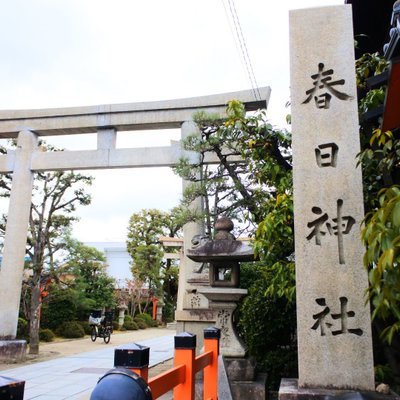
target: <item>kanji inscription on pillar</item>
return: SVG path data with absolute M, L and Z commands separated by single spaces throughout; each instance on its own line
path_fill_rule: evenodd
M 359 139 L 351 6 L 343 5 L 290 11 L 291 92 L 294 178 L 295 248 L 299 366 L 299 387 L 374 390 L 370 310 L 365 304 L 364 292 L 367 286 L 367 274 L 363 266 L 363 248 L 360 239 L 360 228 L 364 215 L 361 171 L 356 165 L 356 156 L 359 152 Z
M 303 101 L 303 105 L 309 102 L 313 97 L 317 108 L 328 109 L 330 108 L 330 103 L 333 96 L 340 100 L 352 100 L 353 97 L 345 93 L 338 90 L 335 86 L 340 85 L 345 85 L 345 79 L 339 79 L 332 82 L 332 76 L 334 73 L 334 69 L 326 69 L 322 62 L 318 64 L 318 71 L 316 74 L 312 74 L 311 77 L 313 81 L 313 85 L 310 89 L 306 90 L 307 98 Z

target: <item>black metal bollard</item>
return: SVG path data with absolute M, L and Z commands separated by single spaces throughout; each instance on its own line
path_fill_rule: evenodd
M 221 331 L 219 328 L 215 327 L 207 327 L 209 328 L 205 328 L 203 332 L 204 332 L 204 339 L 220 339 L 221 335 Z
M 122 367 L 127 368 L 137 374 L 147 382 L 148 380 L 148 372 L 150 349 L 149 347 L 140 345 L 135 343 L 131 343 L 133 344 L 124 345 L 115 349 L 114 354 L 114 368 Z
M 141 345 L 134 343 L 117 347 L 114 352 L 114 367 L 139 368 L 147 367 L 149 364 L 149 347 Z
M 102 378 L 101 377 L 91 395 L 90 400 L 152 400 L 152 395 L 149 387 L 145 381 L 137 374 L 126 368 L 114 368 L 106 373 Z

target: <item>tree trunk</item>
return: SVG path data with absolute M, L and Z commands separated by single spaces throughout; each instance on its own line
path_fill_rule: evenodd
M 169 273 L 170 269 L 171 269 L 172 261 L 171 259 L 167 259 L 166 261 L 166 265 L 165 269 L 166 271 L 166 275 L 169 277 L 167 281 L 166 279 L 164 291 L 166 292 L 166 299 L 167 301 L 171 301 L 172 300 L 171 297 L 171 277 Z
M 33 284 L 31 295 L 30 320 L 30 327 L 29 338 L 30 342 L 29 347 L 29 354 L 39 354 L 39 340 L 40 318 L 40 276 L 35 273 L 32 280 Z

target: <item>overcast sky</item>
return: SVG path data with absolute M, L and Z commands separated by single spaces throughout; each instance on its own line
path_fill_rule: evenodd
M 251 86 L 236 43 L 227 0 L 149 0 L 145 1 L 127 0 L 3 0 L 0 24 L 0 109 L 20 109 L 62 107 L 162 100 L 198 96 L 249 89 Z M 156 208 L 168 210 L 178 204 L 181 192 L 181 182 L 168 168 L 158 169 L 104 170 L 94 173 L 96 180 L 90 191 L 93 197 L 92 205 L 79 209 L 81 220 L 75 227 L 74 234 L 81 241 L 125 241 L 127 224 L 131 214 L 145 208 Z M 236 9 L 258 86 L 271 86 L 272 92 L 267 114 L 274 124 L 283 126 L 286 114 L 291 111 L 284 106 L 289 99 L 288 9 L 344 4 L 344 0 L 235 0 Z M 179 131 L 139 133 L 135 132 L 118 136 L 118 146 L 168 145 L 170 140 L 179 138 Z M 88 147 L 95 146 L 95 138 L 78 139 L 75 135 L 72 139 L 54 144 L 76 150 L 82 142 Z

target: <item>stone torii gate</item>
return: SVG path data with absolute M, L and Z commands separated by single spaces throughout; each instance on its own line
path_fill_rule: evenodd
M 178 143 L 163 147 L 152 147 L 121 149 L 116 149 L 116 136 L 118 131 L 129 131 L 157 129 L 180 128 L 182 139 L 196 130 L 191 118 L 195 111 L 200 110 L 224 115 L 227 102 L 233 99 L 241 100 L 248 111 L 266 107 L 270 93 L 270 87 L 260 88 L 262 101 L 255 101 L 251 90 L 200 97 L 165 101 L 51 109 L 0 111 L 0 138 L 17 138 L 17 148 L 0 157 L 0 173 L 12 173 L 12 184 L 0 277 L 0 341 L 13 341 L 16 335 L 27 232 L 31 202 L 33 178 L 34 172 L 43 171 L 100 169 L 173 166 L 182 155 L 196 162 L 198 156 L 193 153 L 184 152 Z M 59 152 L 45 152 L 38 145 L 38 137 L 53 135 L 68 135 L 97 133 L 97 149 Z M 194 223 L 185 225 L 184 234 L 188 249 L 191 238 L 196 234 L 201 233 L 201 227 Z M 195 264 L 184 256 L 183 264 L 184 276 L 190 275 Z M 186 286 L 186 278 L 180 285 Z

